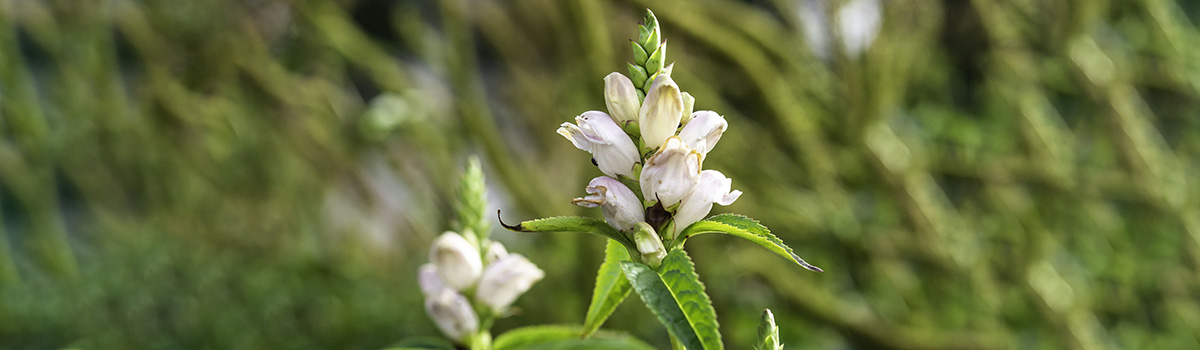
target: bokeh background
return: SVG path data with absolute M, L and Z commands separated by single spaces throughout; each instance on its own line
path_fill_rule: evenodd
M 715 109 L 731 126 L 704 165 L 728 174 L 744 195 L 734 205 L 714 210 L 755 216 L 825 273 L 809 273 L 745 241 L 712 234 L 688 243 L 717 311 L 727 348 L 749 349 L 762 308 L 772 308 L 790 349 L 1196 349 L 1200 343 L 1200 60 L 1200 5 L 1193 1 L 1151 0 L 774 0 L 738 1 L 457 0 L 437 1 L 343 0 L 81 1 L 0 0 L 0 349 L 379 349 L 410 337 L 439 335 L 425 314 L 414 274 L 434 236 L 452 227 L 454 187 L 468 156 L 478 155 L 486 165 L 491 205 L 511 221 L 555 215 L 600 215 L 569 204 L 600 171 L 553 130 L 584 110 L 604 109 L 602 76 L 623 69 L 638 20 L 648 6 L 661 21 L 678 85 L 696 97 L 696 110 Z M 521 314 L 498 322 L 496 332 L 532 324 L 579 324 L 583 319 L 604 239 L 576 234 L 519 234 L 493 229 L 494 237 L 547 270 L 547 277 L 517 303 Z M 606 325 L 667 348 L 666 332 L 633 296 Z

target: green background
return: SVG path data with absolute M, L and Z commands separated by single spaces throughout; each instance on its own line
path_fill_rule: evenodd
M 1191 1 L 1149 0 L 942 1 L 882 0 L 882 24 L 872 46 L 858 55 L 834 47 L 822 58 L 809 49 L 800 12 L 819 8 L 835 23 L 837 0 L 824 7 L 783 0 L 737 1 L 454 0 L 442 1 L 48 1 L 0 0 L 0 349 L 378 349 L 412 336 L 439 336 L 424 312 L 415 274 L 433 237 L 452 227 L 455 180 L 471 154 L 484 160 L 491 206 L 512 221 L 557 215 L 601 215 L 569 204 L 600 171 L 554 129 L 585 110 L 604 109 L 602 78 L 632 59 L 628 43 L 645 8 L 655 10 L 668 40 L 677 83 L 696 98 L 696 110 L 716 110 L 731 124 L 704 166 L 727 174 L 744 194 L 734 205 L 714 209 L 756 217 L 824 273 L 809 273 L 751 243 L 719 235 L 698 236 L 687 246 L 714 302 L 727 348 L 749 349 L 762 308 L 772 308 L 789 349 L 1183 349 L 1200 347 L 1200 72 L 1200 7 Z M 504 233 L 494 228 L 493 237 L 545 269 L 547 276 L 516 304 L 520 314 L 497 322 L 497 332 L 525 325 L 582 322 L 605 243 L 595 235 Z M 640 303 L 631 298 L 606 325 L 667 347 L 666 332 Z

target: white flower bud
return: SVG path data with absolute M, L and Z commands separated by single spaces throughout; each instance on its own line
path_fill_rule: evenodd
M 433 319 L 440 330 L 449 338 L 457 342 L 461 343 L 470 335 L 478 331 L 479 323 L 478 317 L 474 312 L 470 303 L 464 296 L 450 289 L 442 289 L 442 290 L 426 298 L 425 307 L 428 314 Z
M 436 293 L 448 288 L 442 281 L 438 275 L 435 265 L 428 263 L 421 266 L 418 271 L 418 281 L 424 295 L 428 298 Z
M 721 172 L 714 170 L 705 170 L 701 172 L 699 181 L 682 200 L 680 206 L 674 216 L 675 228 L 668 238 L 672 239 L 688 226 L 704 218 L 711 210 L 714 203 L 725 206 L 733 203 L 743 192 L 731 189 L 732 180 L 724 176 Z
M 679 133 L 679 137 L 691 148 L 701 154 L 701 160 L 710 152 L 721 137 L 728 125 L 726 121 L 723 117 L 712 111 L 699 111 L 694 113 L 689 123 L 684 126 Z
M 503 257 L 509 254 L 504 246 L 499 242 L 495 242 L 491 242 L 487 252 L 485 256 L 485 263 L 490 264 Z
M 621 231 L 628 231 L 636 223 L 645 221 L 644 212 L 641 201 L 637 198 L 636 194 L 624 184 L 613 178 L 605 176 L 593 178 L 586 188 L 587 196 L 571 200 L 574 204 L 588 208 L 601 207 L 605 220 L 613 227 Z
M 431 249 L 430 260 L 436 266 L 436 270 L 443 283 L 453 289 L 460 291 L 468 289 L 475 284 L 483 269 L 481 257 L 477 249 L 459 234 L 447 231 L 436 239 Z
M 640 160 L 640 156 L 634 143 L 624 131 L 605 113 L 598 111 L 588 111 L 575 118 L 578 125 L 567 123 L 563 123 L 557 132 L 572 142 L 577 148 L 590 152 L 602 172 L 610 176 L 624 175 L 628 177 L 632 177 L 634 165 Z
M 631 80 L 622 74 L 614 72 L 605 77 L 605 100 L 607 108 L 611 118 L 618 123 L 629 121 L 637 121 L 640 107 L 637 91 Z
M 509 254 L 488 266 L 484 272 L 475 295 L 476 300 L 488 306 L 496 313 L 501 313 L 536 282 L 544 278 L 544 272 L 531 262 L 519 254 Z
M 689 192 L 699 179 L 700 173 L 700 154 L 692 150 L 677 137 L 671 137 L 664 142 L 662 148 L 649 158 L 641 173 L 639 181 L 643 192 L 643 199 L 660 201 L 664 208 L 673 205 Z
M 661 263 L 667 254 L 666 249 L 661 240 L 650 225 L 644 222 L 639 222 L 636 226 L 636 232 L 634 235 L 634 240 L 641 257 L 642 261 L 653 268 L 657 268 Z
M 663 144 L 669 137 L 673 136 L 681 120 L 684 105 L 679 88 L 668 74 L 660 74 L 646 91 L 646 97 L 640 109 L 638 118 L 643 140 L 647 147 L 655 147 Z

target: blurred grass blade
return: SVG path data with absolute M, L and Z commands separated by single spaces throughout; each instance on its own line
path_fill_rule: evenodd
M 622 273 L 618 262 L 630 260 L 629 251 L 614 240 L 608 240 L 605 251 L 605 259 L 598 272 L 591 302 L 586 315 L 581 336 L 585 339 L 589 337 L 602 325 L 631 292 L 631 285 Z
M 756 220 L 737 214 L 720 214 L 695 223 L 684 230 L 681 234 L 685 239 L 695 235 L 706 233 L 723 233 L 743 238 L 758 244 L 779 255 L 790 259 L 803 267 L 812 271 L 823 272 L 820 268 L 808 263 L 793 252 L 793 250 L 784 243 Z
M 715 312 L 707 295 L 694 270 L 691 260 L 682 249 L 676 249 L 667 255 L 657 273 L 644 264 L 633 262 L 621 262 L 621 266 L 634 289 L 672 335 L 687 349 L 700 350 L 723 349 Z

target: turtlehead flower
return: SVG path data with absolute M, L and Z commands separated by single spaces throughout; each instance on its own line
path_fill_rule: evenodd
M 668 238 L 672 239 L 688 226 L 704 218 L 711 210 L 714 203 L 726 206 L 732 204 L 743 192 L 731 189 L 732 180 L 724 176 L 721 172 L 714 170 L 705 170 L 700 173 L 700 180 L 682 200 L 679 208 L 674 217 L 675 223 L 675 229 Z
M 699 181 L 700 173 L 700 154 L 691 149 L 678 137 L 671 137 L 664 142 L 660 150 L 649 158 L 641 173 L 639 181 L 645 200 L 659 200 L 664 207 L 669 207 L 680 201 L 692 188 Z
M 637 121 L 640 107 L 640 102 L 638 98 L 637 91 L 631 80 L 622 74 L 614 72 L 605 77 L 605 102 L 611 118 L 619 124 L 623 122 L 632 121 Z
M 701 161 L 709 151 L 711 151 L 729 125 L 723 117 L 712 111 L 698 111 L 693 114 L 690 121 L 680 130 L 679 136 L 689 147 L 701 154 Z
M 638 119 L 643 141 L 647 147 L 662 145 L 667 139 L 673 136 L 682 118 L 684 104 L 679 87 L 667 74 L 660 74 L 646 91 L 646 96 L 640 109 Z
M 418 271 L 418 281 L 421 289 L 426 298 L 429 298 L 433 295 L 449 288 L 443 283 L 438 275 L 436 267 L 432 264 L 428 263 L 421 266 Z
M 593 178 L 585 189 L 588 194 L 587 196 L 573 199 L 572 203 L 584 207 L 593 208 L 599 206 L 602 210 L 605 220 L 613 227 L 621 231 L 626 231 L 633 228 L 634 224 L 645 221 L 642 204 L 634 192 L 621 182 L 613 178 L 605 176 Z
M 474 312 L 470 303 L 464 296 L 450 289 L 442 289 L 441 291 L 427 297 L 425 305 L 426 311 L 435 322 L 439 329 L 449 338 L 460 343 L 464 341 L 466 337 L 476 332 L 479 326 L 478 316 Z
M 575 118 L 578 125 L 564 122 L 556 132 L 569 140 L 578 148 L 591 153 L 600 170 L 606 174 L 614 177 L 621 175 L 632 177 L 634 165 L 641 159 L 636 146 L 626 133 L 604 112 L 596 111 L 588 111 Z
M 490 264 L 484 272 L 475 295 L 476 300 L 481 302 L 497 313 L 501 313 L 536 282 L 544 277 L 544 272 L 531 262 L 519 254 L 509 254 Z
M 636 226 L 636 232 L 634 235 L 634 240 L 643 262 L 654 268 L 658 267 L 667 254 L 665 247 L 660 238 L 649 224 L 640 221 Z
M 496 242 L 492 241 L 490 245 L 484 259 L 487 264 L 490 264 L 503 257 L 509 254 L 506 249 L 500 242 Z
M 479 251 L 463 237 L 456 233 L 447 231 L 436 239 L 431 249 L 430 259 L 436 268 L 437 275 L 445 285 L 457 291 L 463 291 L 473 286 L 483 270 L 483 266 Z

